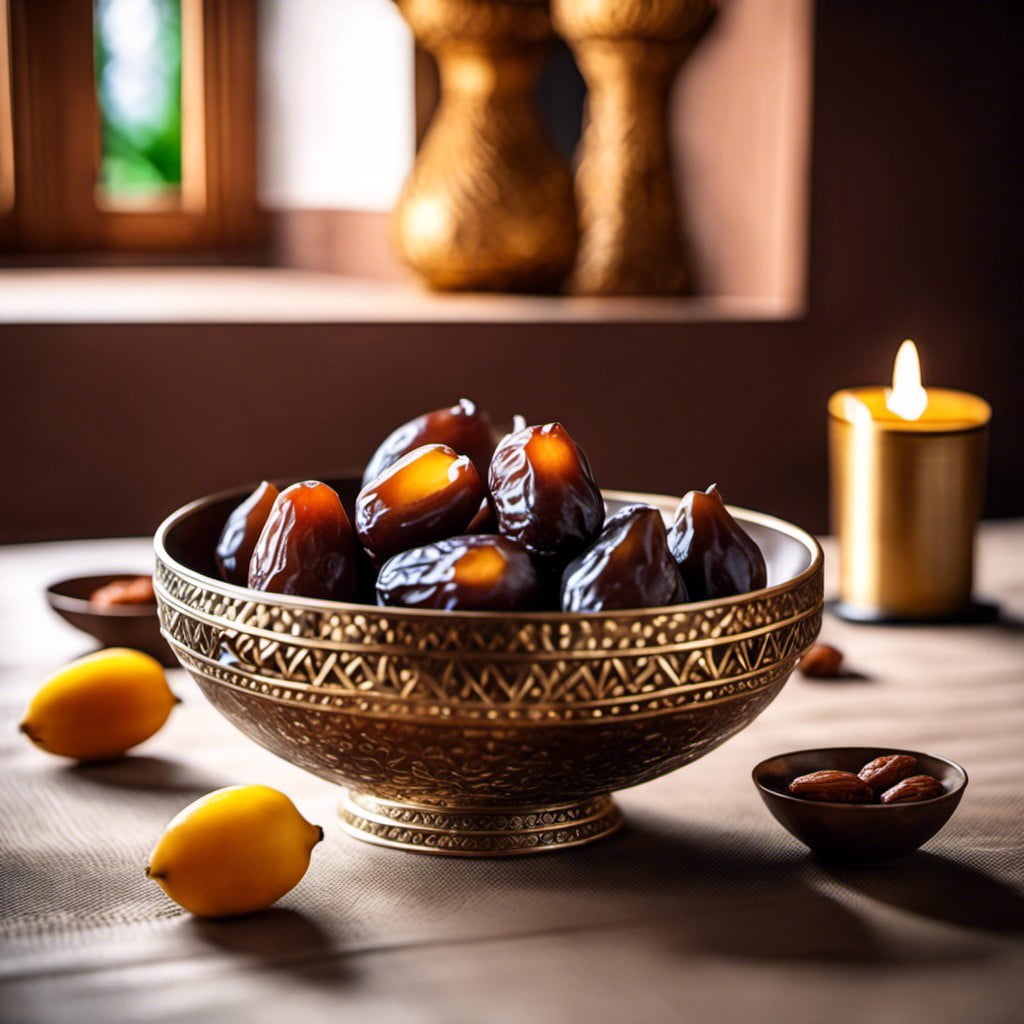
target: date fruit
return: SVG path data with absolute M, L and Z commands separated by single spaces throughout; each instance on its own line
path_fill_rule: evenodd
M 905 778 L 881 794 L 880 801 L 885 804 L 922 801 L 932 799 L 943 794 L 944 788 L 941 782 L 933 777 L 925 774 L 920 774 Z
M 241 586 L 247 586 L 250 561 L 254 547 L 269 516 L 279 492 L 274 484 L 263 481 L 254 492 L 231 512 L 223 529 L 216 548 L 216 561 L 220 574 L 225 581 Z
M 910 755 L 894 754 L 888 754 L 876 758 L 864 765 L 858 773 L 859 777 L 868 784 L 876 795 L 888 789 L 912 774 L 917 765 L 917 759 Z
M 495 450 L 490 467 L 489 482 L 500 532 L 519 542 L 532 554 L 540 559 L 563 564 L 579 553 L 597 537 L 604 520 L 604 503 L 585 454 L 559 422 L 530 426 L 506 436 Z
M 570 612 L 598 612 L 607 610 L 655 607 L 680 603 L 686 600 L 686 593 L 681 576 L 669 549 L 664 521 L 660 512 L 649 505 L 633 505 L 622 509 L 606 521 L 603 531 L 594 543 L 568 565 L 563 575 L 561 590 L 561 609 Z
M 249 565 L 248 586 L 253 589 L 316 598 L 349 600 L 354 593 L 356 581 L 356 547 L 352 527 L 336 492 L 326 484 L 316 481 L 305 481 L 291 486 L 279 494 L 255 545 Z
M 805 799 L 826 802 L 853 803 L 867 803 L 873 800 L 873 792 L 867 783 L 851 772 L 828 769 L 807 774 L 793 779 L 788 788 L 793 795 Z
M 379 604 L 447 610 L 516 611 L 532 608 L 537 595 L 538 585 L 537 575 L 529 555 L 522 546 L 505 537 L 493 535 L 467 535 L 446 538 L 435 543 L 400 552 L 385 563 L 378 576 L 377 591 Z
M 136 577 L 113 581 L 93 591 L 89 596 L 89 601 L 92 606 L 99 608 L 130 605 L 147 605 L 155 603 L 155 594 L 151 575 L 141 575 Z
M 757 545 L 727 511 L 715 484 L 704 492 L 690 491 L 682 498 L 669 533 L 669 542 L 672 553 L 680 569 L 690 600 L 697 601 L 726 597 L 763 588 L 766 584 L 766 563 Z
M 473 463 L 468 455 L 459 455 L 450 447 L 440 444 L 428 444 L 407 453 L 361 490 L 356 500 L 355 525 L 360 541 L 379 564 L 399 552 L 462 533 L 477 514 L 484 498 L 484 489 Z
M 466 528 L 466 533 L 475 534 L 492 534 L 497 532 L 497 523 L 492 504 L 488 494 L 481 503 L 480 507 Z
M 824 643 L 815 643 L 800 660 L 798 667 L 803 675 L 809 678 L 836 678 L 840 673 L 844 656 L 839 649 Z
M 496 444 L 496 432 L 487 414 L 477 408 L 472 401 L 462 398 L 455 406 L 437 410 L 419 416 L 397 428 L 381 443 L 365 467 L 361 485 L 366 486 L 406 454 L 426 444 L 443 444 L 460 454 L 469 456 L 477 470 L 480 479 L 485 481 L 490 460 Z

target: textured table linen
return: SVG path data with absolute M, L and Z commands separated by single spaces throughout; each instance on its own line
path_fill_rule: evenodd
M 152 556 L 146 539 L 0 547 L 0 1020 L 7 1022 L 285 1022 L 294 1020 L 460 1022 L 744 1021 L 827 1022 L 1020 1022 L 1024 1008 L 1024 522 L 984 524 L 977 591 L 1002 606 L 1000 624 L 928 628 L 854 626 L 826 615 L 822 637 L 845 650 L 853 678 L 816 682 L 794 675 L 777 699 L 749 728 L 695 764 L 618 796 L 628 826 L 618 837 L 578 850 L 507 860 L 458 860 L 380 849 L 349 838 L 336 826 L 336 788 L 279 760 L 244 738 L 210 707 L 184 672 L 171 672 L 172 686 L 184 701 L 161 732 L 121 761 L 83 767 L 35 750 L 15 727 L 40 679 L 91 645 L 46 608 L 41 590 L 54 579 L 94 571 L 149 570 Z M 967 767 L 971 782 L 955 818 L 923 850 L 901 861 L 868 869 L 820 865 L 767 814 L 750 781 L 750 770 L 762 757 L 802 747 L 850 744 L 919 749 L 954 758 Z M 215 787 L 255 781 L 279 787 L 328 832 L 301 884 L 268 912 L 226 922 L 199 921 L 179 909 L 142 873 L 149 852 L 168 820 L 187 803 Z

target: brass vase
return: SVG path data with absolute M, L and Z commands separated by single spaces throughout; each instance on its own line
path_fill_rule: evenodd
M 418 41 L 439 60 L 441 101 L 395 210 L 394 227 L 399 254 L 432 288 L 450 290 L 552 291 L 560 286 L 572 266 L 578 238 L 571 173 L 544 130 L 533 94 L 552 29 L 546 0 L 396 0 Z
M 582 235 L 570 287 L 576 293 L 599 295 L 672 295 L 691 291 L 692 281 L 674 183 L 667 124 L 669 96 L 677 73 L 716 12 L 718 0 L 551 0 L 555 27 L 569 43 L 588 86 L 588 121 L 582 140 L 575 187 Z

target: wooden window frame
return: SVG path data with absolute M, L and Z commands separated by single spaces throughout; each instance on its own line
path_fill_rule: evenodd
M 9 16 L 9 101 L 7 118 L 0 88 L 0 145 L 6 132 L 12 146 L 13 202 L 0 203 L 0 256 L 6 262 L 73 262 L 120 255 L 219 253 L 236 257 L 259 248 L 266 234 L 257 201 L 256 142 L 257 5 L 250 0 L 182 0 L 183 183 L 180 202 L 135 209 L 103 203 L 97 188 L 100 154 L 100 126 L 93 59 L 93 0 L 6 0 Z

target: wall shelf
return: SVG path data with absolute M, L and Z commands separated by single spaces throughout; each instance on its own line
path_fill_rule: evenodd
M 506 323 L 694 323 L 787 320 L 801 316 L 801 310 L 765 297 L 701 297 L 672 299 L 571 297 L 482 294 L 444 295 L 428 292 L 411 283 L 374 281 L 294 269 L 229 267 L 103 268 L 41 268 L 0 270 L 0 324 L 189 323 L 447 323 L 451 322 Z

